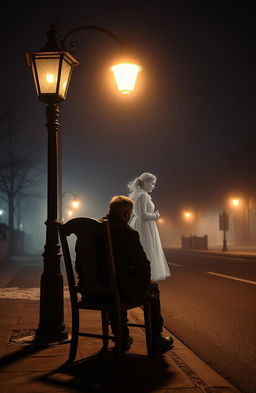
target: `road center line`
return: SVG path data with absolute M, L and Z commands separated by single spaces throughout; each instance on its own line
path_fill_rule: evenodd
M 177 267 L 181 267 L 183 266 L 178 264 L 172 263 L 168 263 L 169 265 Z
M 256 281 L 252 281 L 244 279 L 239 278 L 232 276 L 222 274 L 218 273 L 210 272 L 206 272 L 209 274 L 221 277 L 230 279 L 243 282 L 251 284 L 256 285 Z

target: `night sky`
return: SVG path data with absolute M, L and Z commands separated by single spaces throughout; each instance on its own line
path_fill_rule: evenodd
M 122 38 L 132 38 L 132 44 L 124 49 L 102 33 L 91 31 L 83 31 L 71 37 L 80 43 L 79 52 L 74 55 L 81 64 L 74 70 L 67 99 L 62 105 L 61 113 L 63 153 L 63 190 L 71 190 L 84 200 L 82 213 L 99 218 L 105 213 L 109 199 L 115 194 L 127 194 L 126 183 L 146 170 L 153 173 L 158 177 L 157 187 L 152 196 L 160 212 L 174 218 L 178 211 L 185 206 L 207 209 L 216 206 L 221 206 L 224 196 L 232 192 L 253 194 L 255 190 L 255 102 L 256 81 L 255 40 L 255 8 L 252 1 L 134 1 L 124 2 L 95 0 L 88 2 L 82 1 L 68 2 L 64 1 L 24 3 L 17 5 L 8 5 L 1 28 L 3 82 L 25 91 L 28 108 L 27 126 L 34 130 L 42 147 L 42 160 L 46 159 L 45 105 L 37 100 L 31 72 L 26 64 L 25 53 L 38 50 L 45 44 L 47 31 L 53 21 L 60 36 L 80 25 L 97 25 L 107 28 Z M 129 96 L 123 96 L 116 92 L 108 67 L 125 52 L 138 61 L 143 69 L 139 76 L 137 90 Z M 46 179 L 42 180 L 42 193 L 46 193 Z M 46 206 L 42 197 L 38 211 Z

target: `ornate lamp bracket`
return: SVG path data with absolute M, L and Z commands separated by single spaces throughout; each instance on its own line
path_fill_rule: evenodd
M 118 43 L 124 45 L 129 45 L 131 42 L 131 40 L 122 40 L 116 35 L 109 30 L 99 26 L 93 25 L 83 25 L 85 26 L 80 26 L 75 28 L 71 30 L 67 33 L 65 35 L 62 39 L 61 37 L 60 43 L 62 50 L 66 51 L 72 54 L 76 53 L 79 49 L 79 43 L 76 41 L 71 40 L 73 41 L 68 42 L 68 39 L 72 34 L 82 30 L 96 30 L 104 33 L 110 37 Z M 71 49 L 71 50 L 67 47 L 67 43 Z

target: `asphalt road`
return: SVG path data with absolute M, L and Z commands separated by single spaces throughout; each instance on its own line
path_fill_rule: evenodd
M 211 366 L 242 391 L 248 393 L 256 393 L 256 260 L 242 259 L 220 256 L 189 254 L 176 251 L 166 250 L 166 256 L 172 272 L 172 277 L 160 282 L 162 312 L 164 317 L 165 325 L 178 338 Z

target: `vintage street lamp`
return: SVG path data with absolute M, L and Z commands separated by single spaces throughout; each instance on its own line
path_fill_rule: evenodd
M 120 63 L 122 64 L 117 64 L 111 67 L 111 70 L 114 74 L 116 83 L 119 91 L 123 94 L 130 94 L 134 89 L 138 74 L 141 71 L 142 67 L 136 64 L 124 63 Z
M 32 69 L 37 94 L 39 99 L 47 104 L 46 111 L 47 120 L 46 125 L 48 133 L 48 165 L 47 198 L 46 241 L 43 254 L 44 262 L 44 266 L 40 284 L 40 311 L 39 324 L 36 334 L 36 339 L 48 341 L 60 341 L 65 340 L 68 336 L 64 321 L 63 280 L 60 267 L 60 262 L 61 254 L 58 239 L 57 223 L 60 209 L 60 188 L 61 183 L 60 176 L 61 169 L 60 164 L 60 124 L 59 120 L 60 108 L 59 103 L 66 99 L 73 68 L 78 65 L 78 61 L 65 48 L 65 43 L 67 39 L 71 34 L 80 30 L 91 29 L 100 31 L 108 35 L 116 41 L 123 44 L 128 43 L 121 40 L 111 32 L 101 27 L 95 26 L 84 26 L 78 27 L 68 32 L 61 41 L 58 37 L 53 24 L 47 34 L 48 40 L 45 46 L 39 51 L 26 54 L 28 62 Z M 134 86 L 135 80 L 127 85 L 123 84 L 120 91 L 130 92 Z M 79 47 L 78 43 L 72 41 L 72 45 L 77 50 Z M 122 76 L 128 80 L 128 76 Z
M 63 281 L 60 266 L 60 260 L 61 256 L 58 238 L 57 222 L 58 218 L 59 184 L 59 139 L 60 125 L 59 121 L 60 107 L 58 103 L 66 99 L 70 80 L 73 69 L 79 63 L 69 53 L 61 48 L 58 42 L 57 33 L 52 25 L 47 35 L 48 39 L 47 44 L 40 51 L 27 54 L 28 63 L 32 68 L 36 90 L 39 100 L 47 103 L 46 112 L 47 121 L 46 125 L 48 132 L 48 172 L 47 205 L 46 236 L 46 242 L 43 255 L 44 259 L 44 269 L 41 277 L 40 298 L 40 311 L 39 324 L 36 334 L 36 338 L 51 341 L 61 341 L 69 336 L 64 324 Z

